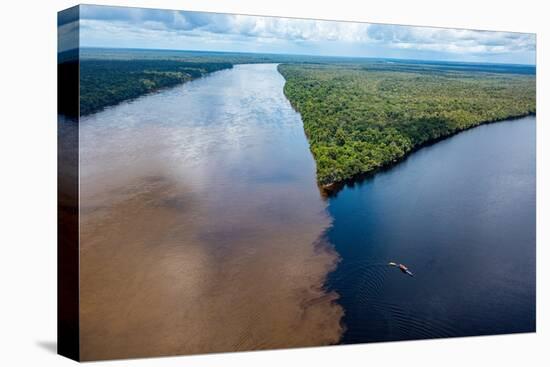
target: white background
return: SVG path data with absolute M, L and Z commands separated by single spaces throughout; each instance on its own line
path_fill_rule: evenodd
M 55 354 L 56 324 L 56 12 L 78 3 L 64 0 L 30 1 L 4 1 L 1 14 L 0 103 L 0 166 L 1 170 L 0 231 L 0 366 L 63 366 L 75 363 Z M 369 366 L 387 365 L 426 366 L 492 365 L 513 366 L 527 365 L 543 361 L 548 364 L 550 346 L 548 280 L 549 249 L 549 230 L 542 223 L 549 223 L 548 178 L 549 130 L 547 125 L 549 92 L 549 59 L 550 21 L 543 1 L 418 0 L 352 1 L 255 0 L 123 1 L 94 1 L 98 4 L 120 5 L 313 18 L 529 32 L 537 32 L 537 189 L 537 274 L 537 333 L 507 336 L 463 338 L 431 341 L 388 343 L 275 351 L 103 362 L 96 365 L 133 366 L 274 366 L 306 364 L 333 366 L 343 364 Z

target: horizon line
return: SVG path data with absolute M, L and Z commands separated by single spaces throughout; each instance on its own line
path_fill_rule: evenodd
M 89 49 L 100 49 L 123 50 L 160 51 L 191 52 L 216 53 L 253 54 L 251 55 L 278 55 L 297 56 L 310 57 L 333 58 L 364 59 L 394 60 L 438 62 L 450 62 L 462 64 L 476 64 L 499 65 L 523 66 L 536 67 L 536 63 L 532 64 L 524 63 L 489 62 L 485 61 L 468 61 L 458 60 L 430 59 L 402 58 L 374 56 L 360 56 L 338 55 L 326 55 L 306 54 L 290 53 L 268 52 L 235 51 L 200 50 L 184 49 L 156 48 L 132 47 L 121 47 L 99 46 L 78 46 L 80 47 L 67 50 L 62 52 L 67 52 L 72 50 Z

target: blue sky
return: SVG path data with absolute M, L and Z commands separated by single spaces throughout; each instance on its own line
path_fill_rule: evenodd
M 267 17 L 164 10 L 81 5 L 80 20 L 80 41 L 82 47 L 110 47 L 255 52 L 303 54 L 338 56 L 383 57 L 417 59 L 534 64 L 536 43 L 535 34 L 408 26 Z M 60 27 L 70 28 L 69 23 Z

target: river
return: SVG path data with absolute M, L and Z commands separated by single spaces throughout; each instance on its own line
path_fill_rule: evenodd
M 81 196 L 81 352 L 84 359 L 98 359 L 295 347 L 337 343 L 341 339 L 343 309 L 335 302 L 337 294 L 323 290 L 327 274 L 335 267 L 337 257 L 323 237 L 331 221 L 315 182 L 315 162 L 310 154 L 300 118 L 283 95 L 284 80 L 273 64 L 236 66 L 173 88 L 127 102 L 82 119 L 80 132 Z
M 535 116 L 478 126 L 415 152 L 403 162 L 360 183 L 346 187 L 330 200 L 329 210 L 335 222 L 327 235 L 342 259 L 337 270 L 329 276 L 328 286 L 341 294 L 340 303 L 345 309 L 344 323 L 348 328 L 341 342 L 349 343 L 525 332 L 535 331 L 535 227 L 536 183 Z M 395 268 L 385 266 L 390 261 L 405 263 L 415 274 L 414 279 L 405 276 Z
M 80 120 L 81 200 L 81 352 L 84 359 L 115 358 L 260 349 L 432 337 L 530 331 L 534 330 L 535 264 L 535 125 L 533 117 L 475 128 L 417 152 L 392 169 L 344 189 L 335 196 L 323 200 L 315 183 L 315 167 L 299 116 L 283 95 L 284 80 L 274 64 L 239 65 L 182 85 L 115 106 Z M 390 260 L 406 263 L 417 275 L 412 279 L 385 265 Z

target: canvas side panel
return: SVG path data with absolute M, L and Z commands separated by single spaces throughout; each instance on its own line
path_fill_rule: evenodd
M 57 345 L 59 354 L 75 360 L 80 360 L 79 346 L 79 185 L 79 133 L 78 129 L 79 113 L 79 6 L 58 12 L 58 64 L 57 68 L 58 100 L 58 240 L 57 259 L 58 263 L 57 318 Z

